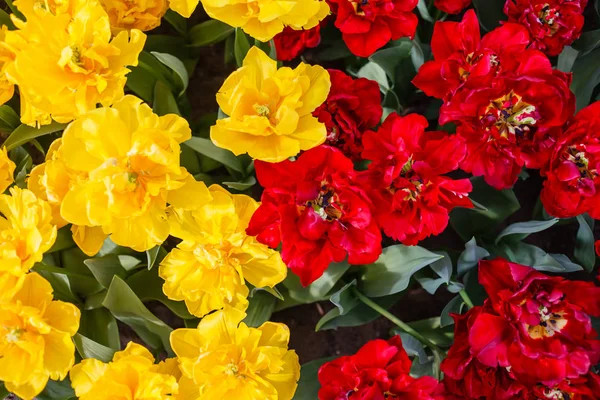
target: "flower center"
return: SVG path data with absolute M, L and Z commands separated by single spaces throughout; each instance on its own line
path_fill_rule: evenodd
M 24 330 L 20 328 L 16 328 L 12 327 L 14 328 L 5 328 L 7 332 L 5 335 L 5 341 L 8 343 L 13 343 L 18 342 Z
M 554 336 L 555 332 L 560 332 L 567 324 L 568 321 L 564 318 L 564 313 L 562 312 L 555 313 L 549 311 L 547 307 L 543 306 L 539 307 L 540 320 L 539 325 L 531 326 L 528 327 L 528 332 L 531 338 L 537 339 Z
M 560 18 L 560 12 L 557 7 L 550 7 L 548 3 L 541 5 L 541 6 L 537 14 L 538 16 L 538 20 L 541 24 L 549 27 L 550 31 L 550 36 L 554 34 L 558 30 L 559 26 L 556 22 L 557 19 Z
M 487 129 L 496 128 L 500 136 L 511 139 L 514 138 L 517 140 L 527 136 L 531 131 L 531 127 L 536 125 L 539 116 L 536 107 L 524 101 L 522 97 L 512 92 L 491 102 L 486 109 L 484 116 L 481 119 Z
M 341 205 L 339 204 L 339 200 L 335 192 L 325 184 L 323 184 L 318 196 L 315 200 L 307 202 L 307 206 L 312 207 L 316 214 L 320 216 L 322 220 L 336 220 L 342 217 L 343 213 Z
M 573 394 L 568 393 L 558 389 L 545 389 L 544 394 L 545 398 L 553 400 L 568 400 L 572 399 Z
M 256 104 L 253 106 L 258 115 L 261 116 L 269 118 L 270 116 L 270 109 L 268 105 L 258 104 Z
M 597 171 L 589 168 L 590 162 L 588 157 L 585 151 L 585 146 L 580 145 L 578 146 L 570 146 L 565 153 L 566 153 L 564 157 L 566 160 L 571 162 L 576 165 L 580 173 L 581 179 L 594 179 L 597 175 Z
M 363 16 L 365 15 L 365 13 L 363 9 L 364 6 L 368 5 L 369 1 L 370 0 L 363 0 L 353 1 L 351 0 L 351 3 L 355 11 L 356 15 Z
M 239 373 L 239 369 L 237 365 L 235 363 L 231 363 L 227 365 L 226 366 L 225 373 L 230 376 L 235 376 L 237 377 Z

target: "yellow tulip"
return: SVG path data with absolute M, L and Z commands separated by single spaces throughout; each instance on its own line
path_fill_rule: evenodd
M 0 301 L 11 297 L 23 284 L 26 275 L 36 262 L 42 261 L 43 253 L 51 248 L 55 241 L 57 232 L 56 227 L 51 224 L 52 216 L 50 206 L 44 201 L 36 197 L 31 191 L 14 187 L 10 189 L 10 194 L 0 195 Z
M 71 338 L 79 329 L 80 310 L 72 304 L 53 300 L 53 291 L 50 283 L 36 273 L 30 273 L 25 277 L 22 287 L 11 299 L 0 303 L 0 380 L 4 382 L 7 389 L 26 400 L 32 399 L 42 391 L 49 379 L 58 380 L 64 379 L 74 363 L 74 354 L 75 348 Z
M 4 25 L 0 27 L 0 105 L 4 104 L 13 97 L 14 91 L 14 84 L 10 81 L 6 75 L 6 71 L 8 67 L 14 60 L 15 55 L 8 45 L 5 42 L 5 37 L 8 30 L 7 26 Z
M 171 374 L 178 373 L 175 360 L 171 359 L 156 365 L 152 354 L 144 347 L 130 341 L 125 350 L 116 352 L 111 363 L 104 363 L 95 359 L 86 359 L 73 367 L 70 373 L 71 382 L 77 396 L 81 400 L 110 400 L 117 399 L 140 400 L 163 400 L 174 399 L 178 391 L 177 377 Z
M 25 17 L 29 19 L 37 15 L 41 15 L 49 13 L 55 15 L 59 15 L 66 14 L 72 17 L 75 15 L 89 3 L 93 3 L 97 0 L 15 0 L 14 4 Z
M 6 148 L 0 148 L 0 193 L 3 193 L 14 181 L 14 172 L 16 167 L 14 162 L 8 158 L 8 154 Z
M 15 54 L 14 61 L 8 64 L 5 72 L 9 80 L 18 86 L 21 98 L 21 122 L 32 126 L 50 123 L 52 119 L 65 123 L 96 108 L 98 103 L 108 106 L 123 97 L 128 66 L 135 66 L 145 42 L 145 36 L 139 29 L 121 33 L 112 38 L 108 14 L 97 1 L 88 1 L 81 3 L 60 2 L 64 7 L 49 8 L 32 6 L 26 21 L 14 19 L 17 30 L 6 32 L 5 43 Z
M 183 376 L 180 382 L 180 391 L 195 400 L 233 399 L 240 400 L 291 400 L 296 390 L 300 372 L 298 357 L 293 350 L 288 350 L 289 330 L 287 326 L 279 323 L 267 322 L 258 328 L 251 328 L 241 321 L 245 315 L 242 311 L 232 308 L 227 308 L 204 317 L 196 329 L 178 329 L 172 332 L 170 339 L 171 345 L 179 360 Z
M 248 53 L 241 67 L 227 78 L 217 95 L 217 101 L 222 111 L 230 117 L 218 120 L 211 130 L 211 138 L 215 145 L 230 150 L 236 155 L 247 153 L 254 159 L 270 162 L 279 162 L 296 155 L 302 150 L 308 150 L 323 143 L 326 138 L 326 127 L 311 113 L 326 100 L 331 85 L 328 72 L 320 66 L 312 66 L 301 63 L 294 69 L 287 67 L 277 69 L 277 62 L 271 59 L 260 49 L 253 47 Z
M 115 243 L 141 251 L 147 250 L 163 242 L 169 234 L 169 224 L 166 213 L 167 205 L 186 207 L 191 202 L 200 206 L 212 199 L 204 183 L 196 181 L 180 164 L 180 144 L 191 137 L 191 132 L 186 120 L 173 114 L 159 117 L 137 97 L 127 95 L 110 107 L 98 108 L 83 115 L 66 128 L 62 138 L 52 145 L 45 163 L 33 169 L 29 182 L 29 187 L 52 204 L 59 213 L 55 218 L 62 225 L 71 222 L 75 241 L 86 254 L 92 255 L 97 252 L 108 234 Z M 183 189 L 187 195 L 179 195 Z
M 283 31 L 284 27 L 290 27 L 296 30 L 309 29 L 314 27 L 329 14 L 330 9 L 326 1 L 320 0 L 230 0 L 223 1 L 219 0 L 201 0 L 205 10 L 211 18 L 219 20 L 232 26 L 241 28 L 248 34 L 259 41 L 266 42 L 270 40 L 276 35 Z M 187 9 L 192 9 L 190 3 L 198 3 L 191 0 L 176 0 L 187 5 Z
M 162 17 L 170 6 L 168 0 L 101 0 L 102 5 L 108 14 L 114 32 L 118 32 L 122 30 L 137 29 L 143 31 L 147 31 L 155 28 L 160 25 Z
M 172 235 L 183 240 L 162 262 L 159 269 L 159 274 L 165 281 L 163 292 L 172 300 L 184 301 L 190 313 L 200 317 L 228 305 L 244 310 L 248 307 L 246 281 L 257 287 L 274 286 L 286 277 L 287 269 L 279 253 L 258 242 L 254 237 L 247 235 L 245 231 L 253 213 L 258 207 L 258 203 L 248 196 L 231 194 L 216 184 L 209 188 L 212 197 L 212 201 L 193 210 L 186 210 L 174 208 L 168 212 Z

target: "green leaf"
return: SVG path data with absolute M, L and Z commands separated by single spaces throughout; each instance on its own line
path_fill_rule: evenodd
M 582 269 L 582 267 L 574 263 L 568 264 L 562 263 L 558 261 L 553 257 L 538 247 L 523 242 L 520 242 L 509 245 L 504 245 L 499 248 L 505 251 L 511 261 L 521 264 L 533 267 L 537 270 L 555 273 L 563 273 L 576 271 Z
M 244 321 L 249 327 L 258 327 L 269 320 L 274 310 L 277 299 L 269 293 L 265 291 L 257 291 L 249 300 L 249 305 L 246 313 L 247 315 Z
M 100 305 L 100 307 L 92 309 L 84 309 L 81 314 L 80 322 L 79 333 L 91 340 L 116 351 L 120 349 L 120 341 L 118 325 L 116 320 L 109 310 L 108 310 Z M 101 297 L 100 304 L 104 298 L 107 292 L 103 292 Z
M 168 67 L 175 72 L 181 82 L 182 88 L 179 94 L 180 97 L 186 90 L 188 86 L 189 82 L 189 76 L 186 68 L 182 61 L 176 57 L 170 54 L 166 53 L 161 53 L 152 51 L 151 54 L 155 57 L 162 63 Z
M 190 29 L 189 34 L 191 42 L 190 46 L 198 47 L 205 46 L 223 41 L 229 37 L 234 31 L 236 29 L 220 21 L 211 19 L 211 20 L 206 21 L 199 24 Z
M 248 37 L 241 28 L 235 28 L 235 33 L 234 52 L 236 63 L 238 67 L 242 67 L 243 61 L 251 47 Z
M 357 74 L 357 77 L 372 80 L 378 83 L 380 87 L 380 90 L 384 93 L 388 92 L 391 88 L 387 75 L 385 71 L 381 66 L 374 62 L 370 61 L 360 68 Z
M 78 333 L 72 338 L 78 351 L 82 358 L 86 359 L 89 358 L 97 359 L 104 362 L 111 362 L 114 355 L 115 350 L 100 344 Z
M 256 178 L 253 176 L 249 176 L 243 180 L 239 182 L 223 182 L 223 186 L 224 185 L 232 189 L 240 191 L 244 191 L 247 190 L 252 187 L 257 183 Z
M 9 7 L 13 14 L 15 14 L 15 16 L 23 21 L 27 21 L 25 17 L 13 3 L 13 0 L 6 0 L 6 3 Z
M 519 209 L 520 205 L 513 191 L 509 189 L 499 191 L 488 185 L 484 181 L 482 177 L 472 178 L 473 190 L 469 197 L 486 208 L 483 210 L 479 208 L 469 209 L 457 208 L 453 210 L 450 216 L 450 223 L 463 240 L 468 240 L 473 237 L 488 233 L 491 229 L 499 224 L 507 217 Z
M 584 55 L 599 47 L 600 47 L 600 29 L 595 30 L 582 33 L 578 40 L 577 40 L 572 44 L 572 48 L 578 51 L 582 55 Z
M 122 278 L 126 278 L 127 272 L 120 262 L 118 256 L 114 255 L 107 255 L 107 256 L 88 259 L 83 262 L 89 269 L 100 284 L 104 287 L 108 289 L 111 285 L 114 276 L 118 276 Z
M 462 276 L 471 269 L 477 266 L 478 262 L 482 259 L 486 257 L 490 256 L 490 254 L 487 250 L 483 248 L 478 246 L 474 237 L 465 244 L 465 250 L 461 254 L 457 262 L 457 270 L 458 276 Z
M 184 302 L 171 300 L 167 298 L 162 289 L 164 282 L 164 280 L 158 276 L 158 271 L 155 267 L 153 270 L 144 269 L 134 274 L 125 281 L 142 302 L 147 301 L 158 301 L 166 306 L 179 317 L 185 319 L 189 319 L 196 318 L 190 314 Z
M 159 262 L 166 256 L 167 252 L 159 245 L 158 245 L 153 248 L 146 251 L 147 261 L 147 270 L 151 270 L 157 261 L 158 257 L 159 259 L 159 254 L 163 254 L 160 258 Z
M 187 34 L 187 19 L 171 9 L 167 9 L 167 10 L 163 18 L 179 33 L 184 36 Z
M 135 67 L 129 67 L 130 71 L 127 76 L 126 87 L 135 94 L 146 102 L 149 103 L 153 103 L 154 94 L 156 83 L 158 80 L 152 73 L 139 66 Z
M 577 106 L 577 110 L 580 110 L 588 105 L 594 90 L 600 81 L 600 68 L 598 68 L 598 61 L 600 58 L 600 49 L 597 49 L 587 54 L 578 57 L 573 67 L 572 71 L 573 75 L 572 79 L 571 88 L 576 97 Z
M 407 353 L 409 357 L 415 357 L 418 362 L 422 364 L 428 361 L 428 357 L 423 346 L 421 342 L 411 335 L 405 332 L 401 331 L 397 333 L 401 337 L 402 341 L 402 346 Z
M 457 314 L 461 314 L 464 305 L 464 301 L 462 300 L 461 296 L 456 296 L 443 308 L 440 319 L 440 327 L 445 327 L 454 324 L 454 319 L 449 315 L 453 313 Z
M 558 57 L 557 68 L 561 71 L 567 73 L 571 72 L 573 66 L 575 61 L 579 54 L 579 52 L 572 47 L 566 46 L 563 50 Z
M 325 271 L 322 276 L 307 287 L 302 286 L 300 280 L 296 274 L 289 273 L 283 283 L 283 285 L 289 290 L 289 297 L 301 303 L 311 303 L 327 299 L 330 292 L 349 268 L 349 264 L 345 261 L 344 262 L 331 264 Z
M 169 337 L 172 329 L 162 321 L 152 314 L 144 305 L 129 286 L 119 276 L 114 276 L 103 304 L 118 320 L 130 326 L 147 345 L 154 349 L 159 349 L 163 348 L 167 351 L 169 355 L 173 355 L 169 341 Z
M 385 248 L 382 253 L 377 262 L 363 268 L 364 273 L 360 279 L 359 286 L 361 292 L 370 297 L 379 297 L 397 293 L 405 290 L 408 286 L 412 275 L 426 266 L 444 257 L 419 246 L 396 245 Z
M 506 20 L 507 18 L 503 11 L 505 0 L 473 0 L 473 4 L 477 12 L 478 18 L 481 25 L 488 32 L 500 26 L 501 22 Z
M 5 133 L 10 133 L 14 131 L 20 124 L 20 119 L 18 115 L 10 106 L 6 105 L 2 105 L 0 108 L 0 132 Z
M 244 169 L 240 160 L 230 151 L 220 148 L 213 144 L 211 140 L 197 137 L 193 137 L 184 143 L 184 144 L 199 153 L 211 159 L 215 160 L 232 169 L 240 173 L 244 173 Z
M 32 269 L 34 271 L 38 273 L 50 283 L 53 289 L 55 299 L 70 302 L 76 304 L 82 303 L 78 296 L 73 293 L 68 275 L 70 275 L 69 271 L 64 268 L 55 267 L 43 264 L 44 263 L 36 263 Z M 77 277 L 80 278 L 88 278 L 86 277 Z
M 369 57 L 369 60 L 380 66 L 393 83 L 396 76 L 396 71 L 399 65 L 402 60 L 409 57 L 413 48 L 413 43 L 409 40 L 402 40 L 395 41 L 393 47 L 389 47 L 378 51 Z M 386 79 L 386 87 L 390 87 Z
M 435 21 L 430 14 L 428 10 L 427 5 L 425 0 L 419 0 L 417 5 L 417 9 L 422 18 L 423 19 L 431 23 L 434 23 Z
M 71 382 L 68 376 L 64 380 L 60 381 L 49 380 L 44 390 L 38 395 L 36 397 L 37 400 L 72 400 L 76 399 L 74 391 L 71 386 Z
M 503 240 L 503 238 L 511 237 L 511 239 L 519 241 L 522 240 L 531 234 L 543 231 L 555 225 L 559 220 L 556 218 L 550 220 L 534 221 L 523 222 L 515 223 L 510 225 L 501 232 L 497 237 L 495 243 L 497 244 Z
M 86 298 L 91 295 L 99 292 L 105 289 L 97 280 L 88 267 L 84 264 L 84 260 L 91 258 L 84 253 L 77 247 L 75 247 L 70 249 L 59 252 L 62 267 L 61 269 L 67 271 L 72 289 L 76 293 Z
M 153 101 L 153 110 L 157 115 L 162 116 L 169 114 L 173 114 L 180 115 L 179 106 L 178 108 L 177 102 L 173 94 L 168 85 L 163 82 L 164 81 L 157 80 L 155 84 L 154 90 Z
M 57 232 L 57 237 L 53 245 L 46 253 L 47 254 L 64 250 L 72 248 L 76 246 L 75 241 L 74 243 L 73 236 L 71 230 L 69 226 L 61 227 Z
M 44 125 L 39 128 L 37 128 L 22 124 L 13 131 L 3 144 L 9 151 L 30 141 L 39 137 L 61 131 L 65 129 L 66 124 L 60 124 L 56 122 L 53 122 L 48 125 Z
M 577 220 L 579 224 L 579 227 L 576 238 L 576 245 L 574 253 L 575 259 L 579 261 L 588 272 L 592 271 L 594 267 L 596 259 L 594 243 L 595 245 L 593 229 L 594 225 L 594 220 L 586 214 L 577 216 Z
M 15 27 L 8 13 L 7 13 L 3 10 L 0 9 L 0 25 L 6 25 L 10 31 L 15 29 Z
M 301 366 L 300 378 L 296 392 L 292 400 L 314 400 L 318 398 L 318 392 L 320 388 L 320 384 L 318 380 L 318 371 L 322 365 L 336 358 L 335 356 L 311 361 Z

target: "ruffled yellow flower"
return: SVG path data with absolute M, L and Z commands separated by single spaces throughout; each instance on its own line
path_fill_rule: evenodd
M 5 41 L 6 33 L 9 29 L 4 25 L 0 27 L 0 106 L 12 98 L 14 91 L 14 84 L 10 81 L 6 75 L 6 71 L 9 65 L 14 61 L 15 55 L 6 44 Z
M 219 20 L 232 26 L 241 28 L 248 34 L 259 41 L 266 42 L 270 40 L 287 26 L 297 30 L 304 29 L 310 29 L 314 27 L 329 14 L 330 9 L 325 0 L 230 0 L 225 1 L 215 0 L 201 0 L 205 10 L 211 18 Z M 189 8 L 198 1 L 188 0 Z
M 80 310 L 72 304 L 53 300 L 53 291 L 50 283 L 36 273 L 30 273 L 26 277 L 20 290 L 8 301 L 0 303 L 0 380 L 4 382 L 7 389 L 25 400 L 30 400 L 41 392 L 49 379 L 63 380 L 73 365 L 75 348 L 71 338 L 79 329 Z
M 0 193 L 3 193 L 14 181 L 14 172 L 16 167 L 13 161 L 8 158 L 8 154 L 6 148 L 0 148 Z
M 116 352 L 111 363 L 104 363 L 95 359 L 85 359 L 73 367 L 70 373 L 71 382 L 77 397 L 81 400 L 111 400 L 116 399 L 139 400 L 161 400 L 174 399 L 178 391 L 177 378 L 169 373 L 176 364 L 175 360 L 169 360 L 158 365 L 154 364 L 154 358 L 148 350 L 139 344 L 129 342 L 125 350 Z
M 101 0 L 102 5 L 106 11 L 108 13 L 113 31 L 118 32 L 125 29 L 138 29 L 142 31 L 147 31 L 155 28 L 160 25 L 161 19 L 169 7 L 169 2 L 166 0 Z
M 74 16 L 89 3 L 93 3 L 97 0 L 15 0 L 14 4 L 25 17 L 29 19 L 37 15 L 49 13 L 56 15 L 66 14 L 70 16 Z
M 267 322 L 258 328 L 251 328 L 241 321 L 245 315 L 242 311 L 230 307 L 204 317 L 196 329 L 178 329 L 172 332 L 170 339 L 171 345 L 179 360 L 183 377 L 180 381 L 180 390 L 183 398 L 201 400 L 227 399 L 246 400 L 291 400 L 295 392 L 300 373 L 300 367 L 296 353 L 292 350 L 288 350 L 289 330 L 286 324 Z
M 169 220 L 171 225 L 171 234 L 183 240 L 162 262 L 159 269 L 159 275 L 166 281 L 162 289 L 168 298 L 179 301 L 184 300 L 190 313 L 200 317 L 228 305 L 245 310 L 248 304 L 248 290 L 245 280 L 257 287 L 274 286 L 286 277 L 287 269 L 279 253 L 258 242 L 255 238 L 244 233 L 251 217 L 259 204 L 248 196 L 231 194 L 217 184 L 208 188 L 212 196 L 212 201 L 193 211 L 178 209 L 170 210 Z
M 28 125 L 47 124 L 53 119 L 59 122 L 68 122 L 85 113 L 96 108 L 98 103 L 108 106 L 123 96 L 128 66 L 136 66 L 145 41 L 145 35 L 139 30 L 124 31 L 112 38 L 108 15 L 97 1 L 87 1 L 81 7 L 67 8 L 73 15 L 38 7 L 27 16 L 27 22 L 13 19 L 18 30 L 6 32 L 5 42 L 15 53 L 15 60 L 7 66 L 6 73 L 11 82 L 18 85 L 21 97 L 21 121 Z
M 85 114 L 73 122 L 66 128 L 57 148 L 44 166 L 34 172 L 29 184 L 37 191 L 43 191 L 50 202 L 60 207 L 60 217 L 69 223 L 79 226 L 74 233 L 79 245 L 85 250 L 87 246 L 81 243 L 89 239 L 94 244 L 101 242 L 109 234 L 115 243 L 141 251 L 147 250 L 163 242 L 169 234 L 169 224 L 166 213 L 167 203 L 177 207 L 199 206 L 211 200 L 210 194 L 204 183 L 196 181 L 180 164 L 180 144 L 191 137 L 191 132 L 186 120 L 173 114 L 160 117 L 153 113 L 150 107 L 134 96 L 126 96 L 110 107 L 99 108 Z M 85 232 L 80 232 L 81 227 L 86 227 Z M 86 228 L 101 228 L 103 234 L 97 229 Z M 181 190 L 185 190 L 185 195 L 181 195 Z
M 253 158 L 269 162 L 279 162 L 296 155 L 302 150 L 307 150 L 322 144 L 326 138 L 326 127 L 313 116 L 312 112 L 325 101 L 330 89 L 330 80 L 328 72 L 320 66 L 312 66 L 301 63 L 294 69 L 287 67 L 277 69 L 277 62 L 268 57 L 262 50 L 253 47 L 248 53 L 241 67 L 227 78 L 217 95 L 217 101 L 221 110 L 230 117 L 218 120 L 211 130 L 211 139 L 218 146 L 229 150 L 237 155 L 247 153 Z
M 10 189 L 10 195 L 0 195 L 0 301 L 9 298 L 22 286 L 25 276 L 35 263 L 41 261 L 44 253 L 51 248 L 55 241 L 57 232 L 56 227 L 51 224 L 52 216 L 50 206 L 44 201 L 36 197 L 31 191 L 14 187 Z

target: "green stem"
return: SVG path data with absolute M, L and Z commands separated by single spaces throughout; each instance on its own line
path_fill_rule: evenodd
M 396 325 L 401 329 L 414 337 L 418 340 L 425 345 L 429 347 L 434 351 L 444 354 L 436 345 L 426 338 L 424 337 L 410 326 L 396 317 L 360 292 L 354 287 L 354 293 L 360 301 L 361 301 L 366 305 L 376 311 L 381 315 L 389 320 Z
M 459 294 L 462 298 L 464 302 L 468 307 L 469 309 L 474 307 L 474 305 L 467 292 L 464 289 L 460 291 Z

